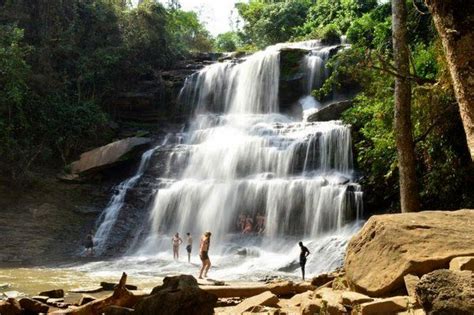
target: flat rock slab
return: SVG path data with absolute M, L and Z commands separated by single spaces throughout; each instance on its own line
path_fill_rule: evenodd
M 81 154 L 80 159 L 70 164 L 70 174 L 81 174 L 93 172 L 113 165 L 121 161 L 129 159 L 127 157 L 137 150 L 151 143 L 152 139 L 140 137 L 129 137 L 106 145 Z
M 40 296 L 46 296 L 50 298 L 58 299 L 59 298 L 63 298 L 64 296 L 64 290 L 60 289 L 54 289 L 56 290 L 45 291 L 38 294 Z
M 351 239 L 346 251 L 345 267 L 347 280 L 359 291 L 372 296 L 385 296 L 404 286 L 404 275 L 411 274 L 420 276 L 437 269 L 447 268 L 451 259 L 461 256 L 474 256 L 474 210 L 460 210 L 458 211 L 426 211 L 415 213 L 377 215 L 370 218 L 358 234 Z
M 355 292 L 349 291 L 345 291 L 341 293 L 342 303 L 344 305 L 355 305 L 373 301 L 374 299 L 365 295 Z
M 407 296 L 397 296 L 388 298 L 381 299 L 370 302 L 365 303 L 360 305 L 360 315 L 368 315 L 391 314 L 395 314 L 406 311 L 410 306 L 415 304 L 415 299 Z
M 269 291 L 267 291 L 260 294 L 247 299 L 242 302 L 236 306 L 232 308 L 231 313 L 234 314 L 241 314 L 247 311 L 250 311 L 256 307 L 261 306 L 276 306 L 279 301 L 278 297 L 274 294 Z
M 449 267 L 450 270 L 461 271 L 467 270 L 470 271 L 474 271 L 474 256 L 468 256 L 464 257 L 457 257 L 451 260 Z
M 101 286 L 97 286 L 99 287 L 82 288 L 78 288 L 70 290 L 69 291 L 69 292 L 74 293 L 96 293 L 100 292 L 104 290 Z

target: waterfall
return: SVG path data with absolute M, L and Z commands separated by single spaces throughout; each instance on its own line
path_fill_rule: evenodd
M 97 229 L 95 233 L 94 238 L 97 253 L 100 254 L 102 253 L 106 244 L 112 229 L 124 204 L 126 195 L 130 188 L 133 188 L 144 173 L 148 165 L 150 158 L 154 152 L 168 141 L 170 135 L 167 135 L 162 144 L 143 153 L 137 170 L 133 176 L 121 182 L 118 186 L 114 188 L 114 193 L 105 209 L 102 212 L 97 221 L 96 225 Z
M 244 247 L 258 239 L 261 245 L 274 252 L 286 247 L 279 240 L 289 237 L 312 240 L 346 229 L 347 224 L 360 218 L 362 210 L 362 193 L 359 185 L 354 182 L 352 160 L 350 128 L 339 121 L 312 123 L 300 122 L 278 113 L 279 59 L 279 46 L 274 46 L 250 56 L 240 63 L 226 62 L 210 65 L 187 79 L 180 93 L 180 100 L 195 109 L 196 116 L 183 144 L 173 150 L 167 160 L 168 169 L 181 170 L 172 174 L 166 172 L 167 181 L 156 193 L 150 212 L 150 228 L 139 252 L 144 255 L 169 250 L 169 236 L 177 232 L 198 235 L 208 230 L 213 233 L 215 252 L 224 255 L 235 243 Z M 328 58 L 331 47 L 322 47 L 312 43 L 303 62 L 306 72 L 307 91 L 321 85 L 327 74 L 324 65 Z M 242 227 L 239 223 L 243 217 L 250 219 L 252 228 L 249 234 L 242 234 Z M 258 222 L 264 222 L 264 227 L 257 228 Z
M 261 113 L 278 112 L 279 53 L 275 48 L 271 47 L 265 51 L 259 52 L 251 56 L 241 64 L 236 64 L 229 62 L 217 63 L 207 67 L 187 79 L 183 87 L 180 92 L 179 98 L 182 103 L 193 108 L 198 112 L 206 111 L 232 113 L 236 114 L 243 113 Z M 268 94 L 263 95 L 261 91 L 265 91 Z
M 129 252 L 133 257 L 124 260 L 144 272 L 145 261 L 165 274 L 176 271 L 178 266 L 171 263 L 170 237 L 176 233 L 191 233 L 196 241 L 203 232 L 212 231 L 211 251 L 213 264 L 219 266 L 215 276 L 240 279 L 268 272 L 293 272 L 298 266 L 293 264 L 298 255 L 297 241 L 303 240 L 316 255 L 309 256 L 307 270 L 311 273 L 327 271 L 340 264 L 347 241 L 358 228 L 357 222 L 362 216 L 362 191 L 354 176 L 350 127 L 340 121 L 320 122 L 305 122 L 279 113 L 280 48 L 306 49 L 307 54 L 301 62 L 305 75 L 305 94 L 322 85 L 328 74 L 325 65 L 332 47 L 323 47 L 317 40 L 303 43 L 279 44 L 249 56 L 239 62 L 229 61 L 210 65 L 187 78 L 180 92 L 179 99 L 182 105 L 193 109 L 194 116 L 181 142 L 153 149 L 157 165 L 149 162 L 150 151 L 145 153 L 136 175 L 119 185 L 118 191 L 101 217 L 101 224 L 96 234 L 99 244 L 105 244 L 129 188 L 136 184 L 144 169 L 153 169 L 152 174 L 155 182 L 148 218 L 143 218 L 142 229 Z M 179 272 L 192 271 L 188 265 L 179 265 Z

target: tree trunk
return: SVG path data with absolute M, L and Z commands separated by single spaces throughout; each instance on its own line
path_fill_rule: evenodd
M 426 3 L 433 17 L 434 23 L 441 39 L 447 60 L 453 84 L 455 95 L 458 103 L 463 124 L 472 161 L 474 161 L 474 3 L 470 0 L 425 0 Z
M 409 79 L 409 54 L 406 37 L 406 25 L 407 13 L 405 0 L 392 0 L 392 32 L 394 56 L 394 65 L 399 75 L 395 79 L 395 90 L 394 99 L 395 103 L 394 120 L 394 130 L 398 156 L 399 179 L 401 212 L 413 212 L 419 210 L 419 196 L 416 178 L 415 163 L 414 145 L 412 133 L 411 112 L 411 87 Z

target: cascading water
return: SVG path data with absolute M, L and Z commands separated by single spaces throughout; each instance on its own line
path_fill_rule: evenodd
M 134 175 L 120 183 L 114 190 L 114 194 L 108 204 L 99 217 L 97 221 L 97 229 L 95 233 L 94 238 L 96 245 L 96 251 L 99 255 L 102 253 L 106 244 L 113 227 L 116 221 L 120 211 L 123 207 L 126 195 L 130 188 L 132 188 L 142 176 L 148 166 L 148 164 L 152 155 L 160 146 L 165 145 L 170 136 L 166 136 L 162 144 L 147 151 L 142 155 L 138 169 Z
M 189 231 L 194 237 L 194 254 L 198 251 L 199 236 L 205 231 L 212 231 L 210 255 L 215 267 L 212 271 L 213 276 L 228 279 L 241 279 L 281 273 L 296 273 L 298 252 L 297 242 L 303 240 L 314 254 L 309 257 L 307 271 L 313 273 L 328 271 L 340 264 L 348 238 L 358 229 L 362 210 L 362 191 L 354 179 L 352 161 L 350 128 L 339 121 L 311 122 L 299 121 L 279 113 L 280 48 L 293 47 L 306 49 L 309 53 L 302 62 L 307 69 L 306 80 L 307 91 L 321 84 L 325 77 L 324 63 L 331 48 L 321 46 L 316 41 L 302 44 L 277 45 L 248 57 L 240 63 L 230 62 L 216 63 L 187 78 L 180 94 L 181 103 L 193 108 L 196 115 L 182 143 L 160 147 L 152 153 L 160 157 L 160 166 L 154 169 L 157 186 L 142 237 L 121 261 L 131 272 L 134 265 L 140 273 L 152 274 L 156 273 L 195 272 L 195 266 L 171 261 L 171 235 L 178 232 L 182 235 Z M 107 214 L 114 218 L 114 199 L 104 215 L 105 219 L 99 229 L 110 233 Z M 134 185 L 133 177 L 122 186 Z

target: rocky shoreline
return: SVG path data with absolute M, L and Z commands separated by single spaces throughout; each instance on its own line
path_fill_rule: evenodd
M 395 314 L 474 314 L 474 210 L 454 211 L 426 211 L 418 213 L 382 215 L 371 217 L 348 245 L 344 267 L 331 273 L 314 277 L 311 282 L 296 283 L 291 281 L 274 280 L 264 284 L 230 285 L 220 282 L 201 284 L 191 275 L 183 275 L 165 278 L 162 285 L 157 286 L 150 292 L 139 291 L 136 286 L 125 284 L 128 276 L 124 273 L 118 284 L 103 283 L 97 288 L 72 290 L 65 295 L 63 290 L 42 291 L 38 296 L 19 299 L 10 298 L 0 303 L 0 315 L 21 314 L 208 314 Z M 77 301 L 70 301 L 73 295 Z

